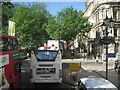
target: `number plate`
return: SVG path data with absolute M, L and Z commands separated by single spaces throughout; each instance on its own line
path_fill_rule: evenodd
M 51 74 L 55 73 L 55 68 L 37 68 L 36 70 L 36 74 Z
M 40 77 L 46 78 L 50 78 L 50 76 L 42 76 Z

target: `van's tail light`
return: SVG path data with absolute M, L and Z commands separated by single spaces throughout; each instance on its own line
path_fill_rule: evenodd
M 32 70 L 30 70 L 30 78 L 32 78 Z
M 32 56 L 34 54 L 33 50 L 32 52 Z
M 62 75 L 62 70 L 60 70 L 59 72 L 59 76 L 61 79 Z
M 57 53 L 60 54 L 60 51 Z
M 5 85 L 5 78 L 3 73 L 2 76 L 2 86 Z
M 59 73 L 59 81 L 62 81 L 62 70 L 60 70 Z

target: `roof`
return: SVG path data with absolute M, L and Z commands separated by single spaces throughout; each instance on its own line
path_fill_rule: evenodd
M 113 88 L 111 89 L 116 88 L 115 90 L 118 90 L 115 85 L 114 85 L 109 81 L 105 79 L 101 78 L 84 78 L 80 79 L 86 87 L 87 88 Z

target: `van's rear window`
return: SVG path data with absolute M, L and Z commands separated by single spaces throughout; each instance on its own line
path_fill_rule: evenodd
M 58 52 L 59 51 L 47 50 L 39 50 L 35 52 L 35 54 L 37 61 L 54 61 L 57 56 Z

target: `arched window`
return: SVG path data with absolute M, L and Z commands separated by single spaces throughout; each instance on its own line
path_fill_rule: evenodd
M 102 14 L 104 20 L 106 16 L 106 12 L 104 8 L 103 7 L 103 11 Z

